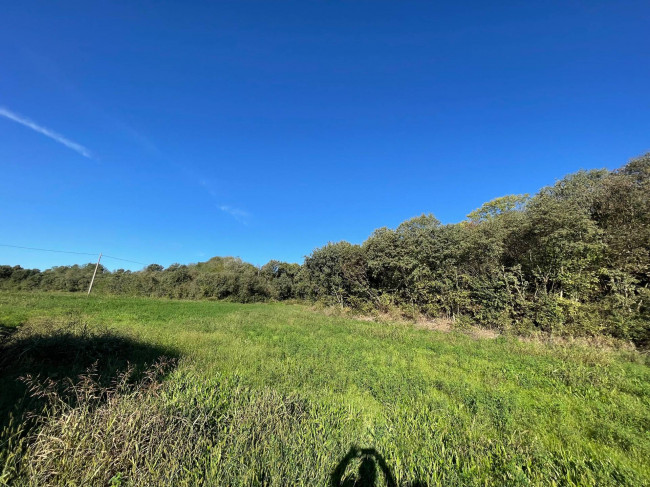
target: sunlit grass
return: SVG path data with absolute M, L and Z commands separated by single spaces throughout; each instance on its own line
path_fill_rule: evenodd
M 81 321 L 93 329 L 103 327 L 159 350 L 169 350 L 182 358 L 155 394 L 131 393 L 116 398 L 113 405 L 91 410 L 73 409 L 68 418 L 78 427 L 61 427 L 60 415 L 40 427 L 66 445 L 84 446 L 49 452 L 47 443 L 35 442 L 24 450 L 20 482 L 102 484 L 111 479 L 116 484 L 329 485 L 336 467 L 353 445 L 374 450 L 383 456 L 397 484 L 466 485 L 622 485 L 650 484 L 650 369 L 641 353 L 520 341 L 514 338 L 475 339 L 463 334 L 428 331 L 397 323 L 377 323 L 322 315 L 301 305 L 174 301 L 149 299 L 25 293 L 0 295 L 0 323 L 7 328 L 30 322 L 35 330 L 41 323 Z M 156 429 L 126 422 L 122 431 L 111 430 L 121 417 L 146 418 L 143 407 L 156 412 L 167 434 L 155 435 Z M 105 444 L 112 442 L 127 453 L 113 460 Z M 171 432 L 176 422 L 189 442 L 180 442 Z M 346 470 L 351 476 L 359 464 L 358 458 Z

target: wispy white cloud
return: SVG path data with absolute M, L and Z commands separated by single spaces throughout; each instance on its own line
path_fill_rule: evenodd
M 250 216 L 249 213 L 243 210 L 226 205 L 219 205 L 218 208 L 222 211 L 228 214 L 240 222 L 245 224 L 249 223 L 247 221 Z
M 3 107 L 0 107 L 0 115 L 6 118 L 29 128 L 48 137 L 73 150 L 85 157 L 92 158 L 91 152 L 83 146 L 49 129 L 39 125 L 29 119 L 15 113 Z
M 202 187 L 215 203 L 217 208 L 235 219 L 246 226 L 251 216 L 249 212 L 232 206 L 219 203 L 219 195 L 215 188 L 213 182 L 206 178 L 201 178 L 197 180 L 198 184 Z

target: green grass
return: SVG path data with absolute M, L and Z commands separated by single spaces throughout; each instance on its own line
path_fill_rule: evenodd
M 90 408 L 75 404 L 53 408 L 21 442 L 16 435 L 20 422 L 13 419 L 2 439 L 3 479 L 17 484 L 126 485 L 333 485 L 341 474 L 351 486 L 354 478 L 381 486 L 385 475 L 364 473 L 369 465 L 379 468 L 382 457 L 396 485 L 650 485 L 650 372 L 645 355 L 635 352 L 520 341 L 514 338 L 476 339 L 463 334 L 429 331 L 398 323 L 376 323 L 323 315 L 300 305 L 175 301 L 151 299 L 54 294 L 0 293 L 0 324 L 6 329 L 28 323 L 33 335 L 55 323 L 86 322 L 91 330 L 109 328 L 113 334 L 127 337 L 132 342 L 125 358 L 137 366 L 162 353 L 180 358 L 156 389 L 130 389 Z M 14 403 L 25 409 L 23 384 L 15 381 L 21 366 L 13 365 L 0 378 L 4 393 L 0 408 L 5 417 Z M 72 361 L 40 369 L 32 362 L 29 371 L 74 376 L 82 366 Z M 342 462 L 353 446 L 373 450 L 352 459 L 346 469 Z

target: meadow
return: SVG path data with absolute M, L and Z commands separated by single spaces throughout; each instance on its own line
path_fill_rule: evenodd
M 478 338 L 462 331 L 440 332 L 398 322 L 377 322 L 327 314 L 300 304 L 276 303 L 242 304 L 219 301 L 186 301 L 135 297 L 87 296 L 81 294 L 0 292 L 0 426 L 0 484 L 15 485 L 405 485 L 631 485 L 650 485 L 650 369 L 647 355 L 631 349 L 600 346 L 583 342 L 554 343 L 510 337 Z

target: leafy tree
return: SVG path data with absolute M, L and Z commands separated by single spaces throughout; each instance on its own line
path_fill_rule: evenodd
M 313 251 L 311 255 L 305 258 L 305 266 L 314 297 L 328 300 L 332 299 L 341 306 L 359 302 L 370 297 L 370 288 L 367 277 L 366 262 L 362 248 L 358 245 L 353 245 L 344 241 L 336 243 L 329 243 L 325 246 Z
M 519 331 L 535 329 L 572 335 L 602 333 L 633 340 L 641 346 L 650 346 L 650 167 L 650 154 L 645 154 L 617 170 L 578 171 L 539 191 L 536 195 L 507 195 L 487 202 L 458 224 L 442 225 L 431 213 L 407 220 L 394 229 L 379 228 L 360 246 L 346 242 L 330 243 L 313 251 L 301 265 L 272 260 L 258 268 L 235 257 L 215 257 L 205 262 L 187 265 L 173 264 L 166 269 L 154 263 L 137 272 L 118 270 L 112 273 L 100 266 L 97 278 L 96 292 L 179 298 L 214 298 L 248 302 L 270 299 L 316 299 L 342 306 L 397 308 L 408 314 L 422 313 L 474 321 L 482 325 Z M 90 263 L 82 266 L 61 266 L 43 271 L 0 265 L 0 289 L 83 291 L 88 287 L 95 265 Z

